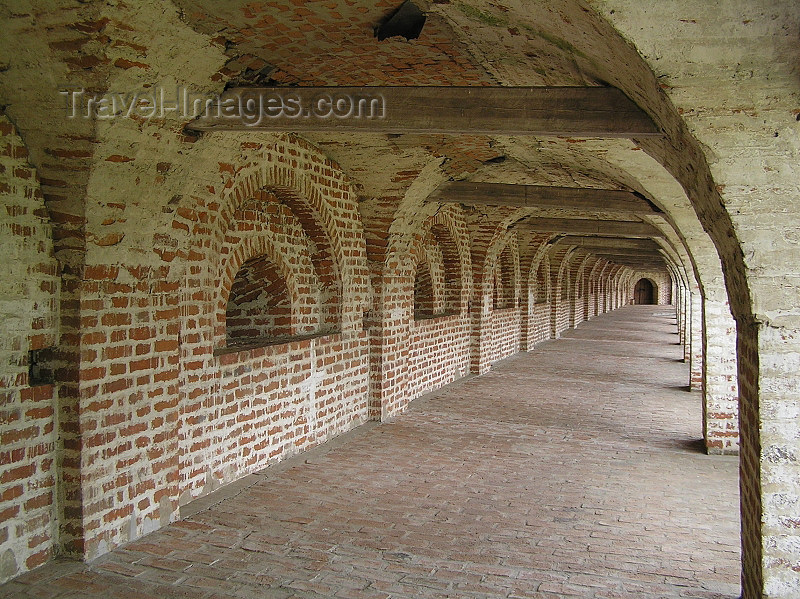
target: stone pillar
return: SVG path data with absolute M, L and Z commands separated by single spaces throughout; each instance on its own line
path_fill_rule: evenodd
M 373 389 L 372 403 L 380 406 L 380 419 L 384 421 L 403 411 L 409 402 L 407 391 L 407 357 L 410 332 L 409 328 L 413 303 L 413 278 L 409 273 L 397 272 L 397 264 L 390 260 L 386 271 L 393 270 L 392 274 L 385 273 L 382 279 L 382 312 L 380 316 L 380 331 L 377 335 L 379 360 L 377 376 L 373 380 L 379 381 L 378 387 Z
M 470 311 L 471 331 L 471 352 L 470 369 L 471 373 L 480 375 L 488 372 L 491 367 L 491 346 L 492 342 L 491 317 L 491 311 L 489 305 L 490 299 L 487 293 L 481 293 L 481 295 L 473 300 Z M 480 290 L 480 286 L 475 287 Z
M 736 329 L 727 302 L 706 299 L 703 303 L 703 430 L 706 449 L 709 454 L 738 454 L 739 423 L 738 418 L 738 392 L 736 362 Z
M 702 392 L 703 376 L 703 322 L 702 315 L 703 313 L 701 293 L 698 287 L 694 287 L 691 291 L 689 301 L 690 312 L 689 317 L 689 351 L 690 371 L 689 386 L 692 391 L 698 390 Z
M 738 338 L 741 438 L 740 463 L 740 484 L 742 524 L 742 583 L 744 599 L 790 599 L 800 596 L 800 553 L 798 549 L 800 542 L 797 523 L 800 505 L 800 459 L 800 438 L 797 433 L 800 420 L 800 389 L 796 376 L 800 369 L 800 357 L 796 344 L 800 336 L 800 327 L 793 328 L 751 323 L 738 323 Z

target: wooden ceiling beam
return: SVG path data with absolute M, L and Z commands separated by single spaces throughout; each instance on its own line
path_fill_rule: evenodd
M 605 254 L 625 256 L 650 256 L 661 257 L 663 256 L 658 247 L 614 247 L 610 246 L 604 247 L 599 246 L 595 247 L 580 247 L 576 248 L 586 252 L 598 254 Z
M 663 236 L 657 228 L 642 222 L 584 219 L 548 218 L 535 218 L 518 222 L 515 227 L 520 230 L 536 232 L 548 232 L 572 234 L 588 234 L 602 236 L 606 235 L 616 237 L 645 238 L 654 238 Z
M 663 259 L 655 258 L 639 258 L 600 254 L 595 254 L 597 257 L 619 264 L 631 266 L 642 266 L 663 267 L 667 264 Z
M 590 235 L 567 235 L 558 239 L 555 243 L 562 245 L 575 246 L 589 251 L 600 250 L 608 248 L 642 249 L 643 250 L 659 250 L 662 248 L 658 244 L 648 239 L 643 239 L 612 237 L 601 237 Z
M 611 87 L 596 87 L 404 86 L 376 87 L 269 87 L 233 88 L 208 102 L 188 103 L 186 108 L 201 112 L 185 126 L 189 131 L 298 131 L 515 135 L 534 135 L 623 138 L 657 136 L 661 134 L 648 115 L 618 89 Z
M 617 256 L 621 258 L 655 258 L 660 260 L 664 258 L 664 255 L 659 253 L 648 250 L 631 250 L 627 251 L 623 250 L 605 249 L 598 249 L 585 249 L 586 252 L 599 256 Z
M 572 209 L 576 210 L 622 212 L 633 214 L 653 214 L 657 212 L 643 196 L 630 191 L 620 190 L 497 183 L 460 181 L 446 183 L 433 192 L 426 200 L 431 201 L 472 205 L 485 205 L 551 209 Z

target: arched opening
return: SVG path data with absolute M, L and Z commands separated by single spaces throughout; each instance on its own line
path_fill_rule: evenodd
M 535 303 L 536 304 L 546 304 L 548 300 L 547 277 L 545 270 L 545 261 L 541 260 L 536 271 Z
M 432 318 L 435 313 L 435 305 L 434 288 L 430 265 L 426 259 L 417 263 L 414 281 L 414 319 Z
M 326 331 L 335 331 L 340 328 L 341 290 L 341 269 L 334 256 L 334 244 L 323 222 L 322 215 L 317 211 L 309 200 L 296 191 L 288 187 L 272 186 L 261 192 L 262 200 L 277 203 L 289 210 L 292 216 L 300 226 L 305 237 L 305 243 L 313 269 L 313 274 L 316 281 L 317 308 L 320 316 L 320 329 Z
M 442 225 L 433 225 L 419 242 L 415 253 L 418 257 L 414 282 L 414 319 L 422 319 L 456 313 L 460 310 L 461 296 L 461 281 L 460 262 L 457 250 L 446 228 Z
M 502 290 L 502 284 L 501 279 L 498 275 L 496 268 L 492 275 L 492 309 L 499 309 L 501 305 Z
M 247 260 L 238 271 L 232 284 L 226 310 L 226 342 L 228 346 L 246 344 L 267 340 L 288 337 L 292 334 L 291 301 L 290 294 L 285 280 L 279 271 L 278 266 L 264 254 Z
M 531 328 L 533 332 L 532 340 L 532 344 L 540 343 L 550 338 L 550 329 L 549 325 L 550 313 L 550 283 L 549 260 L 548 255 L 543 255 L 538 263 L 533 278 L 534 287 L 533 292 L 532 323 Z
M 322 226 L 319 217 L 302 195 L 287 188 L 262 187 L 243 200 L 232 210 L 221 253 L 224 258 L 220 264 L 222 287 L 218 306 L 216 334 L 219 346 L 268 343 L 294 336 L 310 336 L 331 334 L 341 330 L 341 269 L 335 260 L 332 241 Z
M 496 263 L 493 273 L 493 305 L 494 309 L 506 309 L 515 307 L 515 291 L 514 260 L 510 244 L 507 244 L 501 253 Z
M 447 227 L 441 224 L 431 226 L 430 234 L 437 246 L 441 256 L 441 260 L 443 280 L 442 314 L 454 314 L 460 312 L 462 288 L 461 263 L 457 247 Z
M 650 280 L 646 278 L 642 278 L 634 285 L 634 292 L 633 303 L 637 305 L 645 304 L 649 305 L 656 304 L 655 299 L 654 286 Z
M 404 275 L 409 261 L 413 270 L 413 320 L 404 332 L 398 353 L 402 360 L 402 397 L 411 400 L 460 378 L 469 371 L 471 338 L 466 332 L 470 323 L 465 310 L 470 286 L 469 254 L 466 247 L 465 230 L 462 210 L 445 208 L 427 216 L 422 222 L 413 217 L 408 229 L 394 237 L 391 253 L 410 253 L 410 261 L 398 260 L 393 267 L 402 279 L 411 283 Z M 386 386 L 374 390 L 375 395 L 386 396 L 393 391 Z M 372 362 L 373 371 L 384 368 L 386 363 L 383 359 L 380 363 Z M 404 299 L 410 295 L 410 290 L 399 297 Z M 387 339 L 385 335 L 377 341 L 382 343 Z

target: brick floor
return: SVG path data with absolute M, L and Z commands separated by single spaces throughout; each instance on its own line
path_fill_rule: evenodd
M 368 426 L 189 504 L 185 519 L 88 564 L 56 561 L 0 587 L 0 597 L 31 598 L 310 598 L 555 597 L 732 599 L 739 596 L 737 458 L 702 455 L 699 397 L 686 391 L 687 365 L 681 362 L 673 312 L 665 307 L 633 306 L 597 318 L 529 353 L 511 357 L 482 377 L 469 378 L 414 402 L 408 412 L 389 423 Z

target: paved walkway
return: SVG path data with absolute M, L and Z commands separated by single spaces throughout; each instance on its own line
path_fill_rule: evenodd
M 672 311 L 665 307 L 634 306 L 591 320 L 561 339 L 505 361 L 485 376 L 467 379 L 413 403 L 410 411 L 388 424 L 366 426 L 340 439 L 191 504 L 187 518 L 91 563 L 55 562 L 0 587 L 0 597 L 153 598 L 356 598 L 505 597 L 549 599 L 559 597 L 732 599 L 739 596 L 737 458 L 704 456 L 700 451 L 700 408 L 696 395 L 686 392 L 687 366 L 681 361 Z

